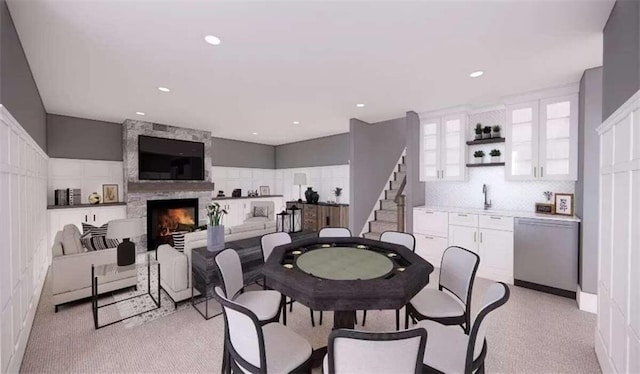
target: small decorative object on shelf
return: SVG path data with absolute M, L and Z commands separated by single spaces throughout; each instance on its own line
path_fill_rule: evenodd
M 118 185 L 116 184 L 103 184 L 103 194 L 104 198 L 103 202 L 106 203 L 113 203 L 118 202 Z
M 483 130 L 481 122 L 476 124 L 475 133 L 475 139 L 478 140 L 482 139 L 483 138 L 482 133 L 483 135 Z
M 315 191 L 313 191 L 312 187 L 308 187 L 306 191 L 305 192 L 305 197 L 307 201 L 308 204 L 317 204 L 319 200 L 319 194 Z
M 247 196 L 250 197 L 257 197 L 259 196 L 259 192 L 258 194 L 257 190 L 250 190 L 247 192 Z
M 225 197 L 225 194 L 223 190 L 219 190 L 216 197 Z
M 340 197 L 342 193 L 342 188 L 338 187 L 336 187 L 333 191 L 334 194 L 336 198 L 336 203 L 339 204 L 340 202 Z
M 554 214 L 554 204 L 550 203 L 536 203 L 535 206 L 535 211 L 536 213 L 545 214 Z
M 474 162 L 477 163 L 483 163 L 483 159 L 485 155 L 484 151 L 480 150 L 474 152 Z
M 573 200 L 574 194 L 555 193 L 555 214 L 562 215 L 573 216 Z
M 492 138 L 500 138 L 501 136 L 501 127 L 498 125 L 494 125 L 492 129 L 493 130 L 492 134 Z
M 101 198 L 99 194 L 96 192 L 94 192 L 89 195 L 88 200 L 90 204 L 98 204 L 101 202 Z
M 241 197 L 241 191 L 243 190 L 239 189 L 234 189 L 232 192 L 232 197 Z
M 220 204 L 212 201 L 206 208 L 208 217 L 207 238 L 207 249 L 212 252 L 219 251 L 224 249 L 224 225 L 222 225 L 222 218 L 227 212 L 226 210 L 221 208 Z
M 545 197 L 547 202 L 551 202 L 552 196 L 553 198 L 553 192 L 549 191 L 544 191 L 543 194 Z
M 483 129 L 483 134 L 482 138 L 485 139 L 489 139 L 493 136 L 491 136 L 492 128 L 489 126 L 485 126 Z
M 500 150 L 496 149 L 494 149 L 490 151 L 491 161 L 492 163 L 496 163 L 500 162 L 500 158 L 501 154 Z
M 270 195 L 270 187 L 268 186 L 260 186 L 259 188 L 261 197 L 262 196 L 266 196 Z

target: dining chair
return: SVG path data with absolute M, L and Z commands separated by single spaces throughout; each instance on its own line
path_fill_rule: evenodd
M 240 259 L 238 253 L 232 249 L 224 249 L 213 258 L 221 278 L 223 291 L 227 298 L 251 310 L 263 324 L 278 321 L 280 316 L 280 311 L 282 304 L 282 298 L 279 292 L 271 290 L 248 291 L 244 291 L 244 279 Z
M 428 339 L 426 330 L 422 328 L 417 328 L 398 332 L 370 332 L 340 329 L 335 330 L 329 335 L 328 352 L 323 361 L 323 370 L 324 374 L 345 373 L 421 373 L 422 369 L 425 349 Z
M 417 320 L 429 319 L 447 325 L 460 325 L 468 335 L 470 326 L 470 314 L 472 291 L 480 259 L 477 254 L 461 247 L 451 246 L 446 249 L 441 260 L 439 283 L 438 289 L 424 287 L 416 296 L 414 296 L 406 306 L 405 321 L 405 328 L 408 328 L 408 319 Z
M 263 324 L 253 312 L 241 304 L 229 299 L 221 288 L 217 286 L 214 290 L 214 296 L 222 306 L 225 323 L 224 345 L 222 369 L 223 373 L 239 372 L 252 373 L 272 373 L 311 372 L 311 364 L 312 346 L 307 340 L 285 326 L 277 322 Z
M 274 248 L 281 245 L 290 244 L 292 241 L 291 236 L 285 232 L 276 232 L 274 233 L 266 234 L 261 237 L 261 249 L 263 264 L 264 264 L 271 254 Z M 283 309 L 283 323 L 287 325 L 286 306 L 288 303 L 289 307 L 289 311 L 292 312 L 293 306 L 295 300 L 291 299 L 287 303 L 285 295 L 283 297 L 285 301 Z M 312 326 L 315 327 L 314 311 L 310 309 L 310 314 Z M 268 289 L 266 278 L 263 277 L 263 289 Z M 320 322 L 320 326 L 322 323 L 322 311 L 320 311 L 321 315 Z
M 318 237 L 352 237 L 351 231 L 347 228 L 341 227 L 326 227 L 321 229 L 318 233 Z
M 384 231 L 380 237 L 380 241 L 404 246 L 413 252 L 415 252 L 415 246 L 416 242 L 415 238 L 412 234 L 408 233 L 401 232 L 395 231 Z M 400 309 L 396 309 L 396 330 L 400 330 Z M 363 327 L 366 319 L 366 310 L 363 317 Z
M 442 373 L 463 373 L 468 374 L 475 373 L 484 374 L 484 361 L 487 354 L 487 346 L 486 337 L 487 323 L 489 314 L 507 302 L 510 296 L 510 290 L 506 284 L 499 282 L 491 285 L 485 293 L 484 305 L 475 318 L 474 322 L 469 335 L 461 331 L 430 320 L 420 321 L 416 326 L 426 329 L 428 337 L 423 362 L 428 372 L 436 371 Z

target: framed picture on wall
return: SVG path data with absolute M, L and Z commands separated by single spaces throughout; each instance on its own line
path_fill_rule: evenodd
M 118 185 L 116 184 L 103 184 L 103 203 L 113 203 L 118 202 Z
M 270 187 L 268 186 L 261 186 L 260 185 L 259 190 L 261 196 L 265 196 L 270 195 Z
M 555 214 L 561 215 L 574 216 L 574 194 L 570 194 L 556 193 L 554 198 L 555 204 Z

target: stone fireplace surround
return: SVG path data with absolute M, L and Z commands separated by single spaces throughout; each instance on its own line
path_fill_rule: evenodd
M 127 205 L 127 218 L 143 218 L 144 232 L 147 232 L 147 200 L 181 199 L 197 198 L 199 207 L 199 220 L 198 225 L 206 224 L 206 205 L 210 202 L 213 195 L 214 186 L 211 180 L 211 160 L 212 149 L 211 132 L 171 126 L 136 120 L 126 119 L 123 124 L 123 136 L 124 198 Z M 182 140 L 201 142 L 205 144 L 204 181 L 139 181 L 138 156 L 138 135 L 143 135 Z M 147 239 L 146 234 L 134 240 L 137 244 L 137 252 L 145 252 L 147 248 Z

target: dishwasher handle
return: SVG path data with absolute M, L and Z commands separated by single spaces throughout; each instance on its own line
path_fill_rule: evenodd
M 555 227 L 561 227 L 572 228 L 576 226 L 578 222 L 567 222 L 555 220 L 536 219 L 522 218 L 516 218 L 516 225 L 532 225 L 536 226 Z

